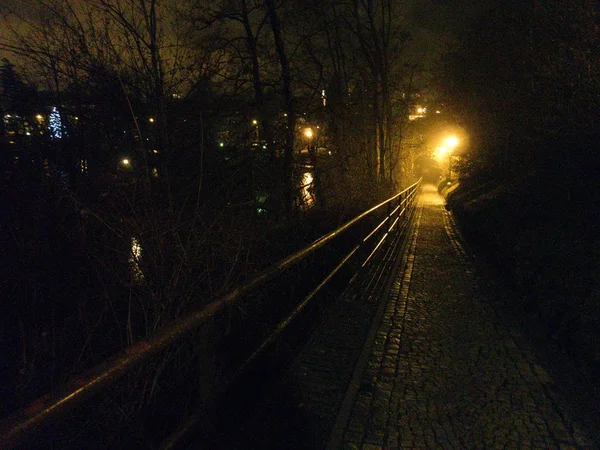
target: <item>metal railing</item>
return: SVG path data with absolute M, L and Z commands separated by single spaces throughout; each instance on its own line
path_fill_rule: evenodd
M 141 340 L 73 379 L 65 386 L 41 397 L 0 422 L 0 448 L 10 448 L 21 443 L 92 397 L 103 392 L 116 381 L 160 352 L 173 345 L 242 297 L 276 277 L 334 239 L 366 217 L 387 207 L 385 218 L 351 249 L 307 296 L 272 331 L 258 347 L 219 389 L 224 390 L 233 383 L 266 348 L 278 338 L 286 327 L 293 321 L 315 296 L 364 245 L 378 236 L 378 240 L 361 266 L 365 266 L 390 235 L 401 228 L 399 224 L 408 219 L 408 212 L 414 207 L 415 199 L 421 184 L 420 180 L 409 187 L 357 216 L 343 225 L 319 238 L 306 247 L 270 266 L 249 280 L 216 298 L 200 309 L 173 322 L 151 338 Z M 163 444 L 163 448 L 171 448 L 201 421 L 201 414 L 194 414 Z

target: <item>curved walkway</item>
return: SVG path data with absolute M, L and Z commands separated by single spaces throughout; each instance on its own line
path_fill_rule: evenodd
M 393 285 L 390 297 L 370 351 L 365 357 L 365 370 L 347 398 L 328 447 L 354 449 L 433 448 L 437 449 L 522 448 L 594 448 L 591 440 L 570 421 L 552 390 L 553 381 L 540 364 L 522 335 L 494 311 L 492 297 L 475 278 L 473 264 L 461 245 L 451 214 L 445 211 L 442 200 L 432 185 L 423 187 L 418 210 L 416 230 Z

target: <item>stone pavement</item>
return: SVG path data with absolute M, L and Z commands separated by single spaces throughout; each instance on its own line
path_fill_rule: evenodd
M 416 219 L 416 229 L 395 279 L 385 312 L 369 351 L 362 357 L 364 369 L 351 385 L 329 444 L 329 448 L 359 449 L 412 448 L 458 449 L 501 448 L 595 448 L 592 440 L 570 421 L 553 389 L 553 381 L 541 365 L 521 334 L 493 308 L 493 296 L 477 281 L 473 262 L 464 251 L 451 215 L 445 211 L 442 199 L 431 185 L 423 187 Z
M 412 236 L 415 220 L 401 222 L 402 233 L 392 234 L 376 255 L 358 274 L 337 299 L 320 313 L 318 324 L 281 379 L 268 389 L 266 394 L 252 406 L 249 419 L 234 423 L 234 429 L 220 431 L 214 439 L 215 445 L 205 445 L 205 448 L 251 449 L 304 449 L 308 450 L 325 448 L 327 442 L 365 342 L 370 341 L 369 334 L 374 331 L 372 323 L 377 322 L 383 312 L 380 299 L 385 298 L 399 263 L 398 254 L 404 254 L 408 236 Z

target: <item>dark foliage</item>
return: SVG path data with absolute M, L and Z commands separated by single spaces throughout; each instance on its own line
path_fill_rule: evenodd
M 598 6 L 596 2 L 575 0 L 559 1 L 498 2 L 484 19 L 464 35 L 458 48 L 447 56 L 444 89 L 457 115 L 471 134 L 471 147 L 461 160 L 462 185 L 449 197 L 448 206 L 455 211 L 469 235 L 511 276 L 526 295 L 522 304 L 513 306 L 527 313 L 547 331 L 547 338 L 557 344 L 582 367 L 594 371 L 600 366 L 600 312 L 599 285 L 594 274 L 599 270 L 600 252 L 597 242 L 600 212 L 596 174 L 599 136 L 597 128 L 600 100 L 600 37 Z

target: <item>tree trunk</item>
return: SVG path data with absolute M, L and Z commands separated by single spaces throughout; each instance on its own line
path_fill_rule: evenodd
M 293 151 L 294 145 L 296 120 L 291 83 L 292 83 L 290 67 L 281 33 L 281 29 L 279 19 L 276 12 L 274 0 L 265 0 L 268 10 L 271 27 L 282 72 L 283 93 L 286 113 L 287 111 L 287 133 L 284 153 L 284 157 L 282 175 L 283 199 L 283 210 L 285 214 L 289 216 L 292 210 L 293 202 Z

